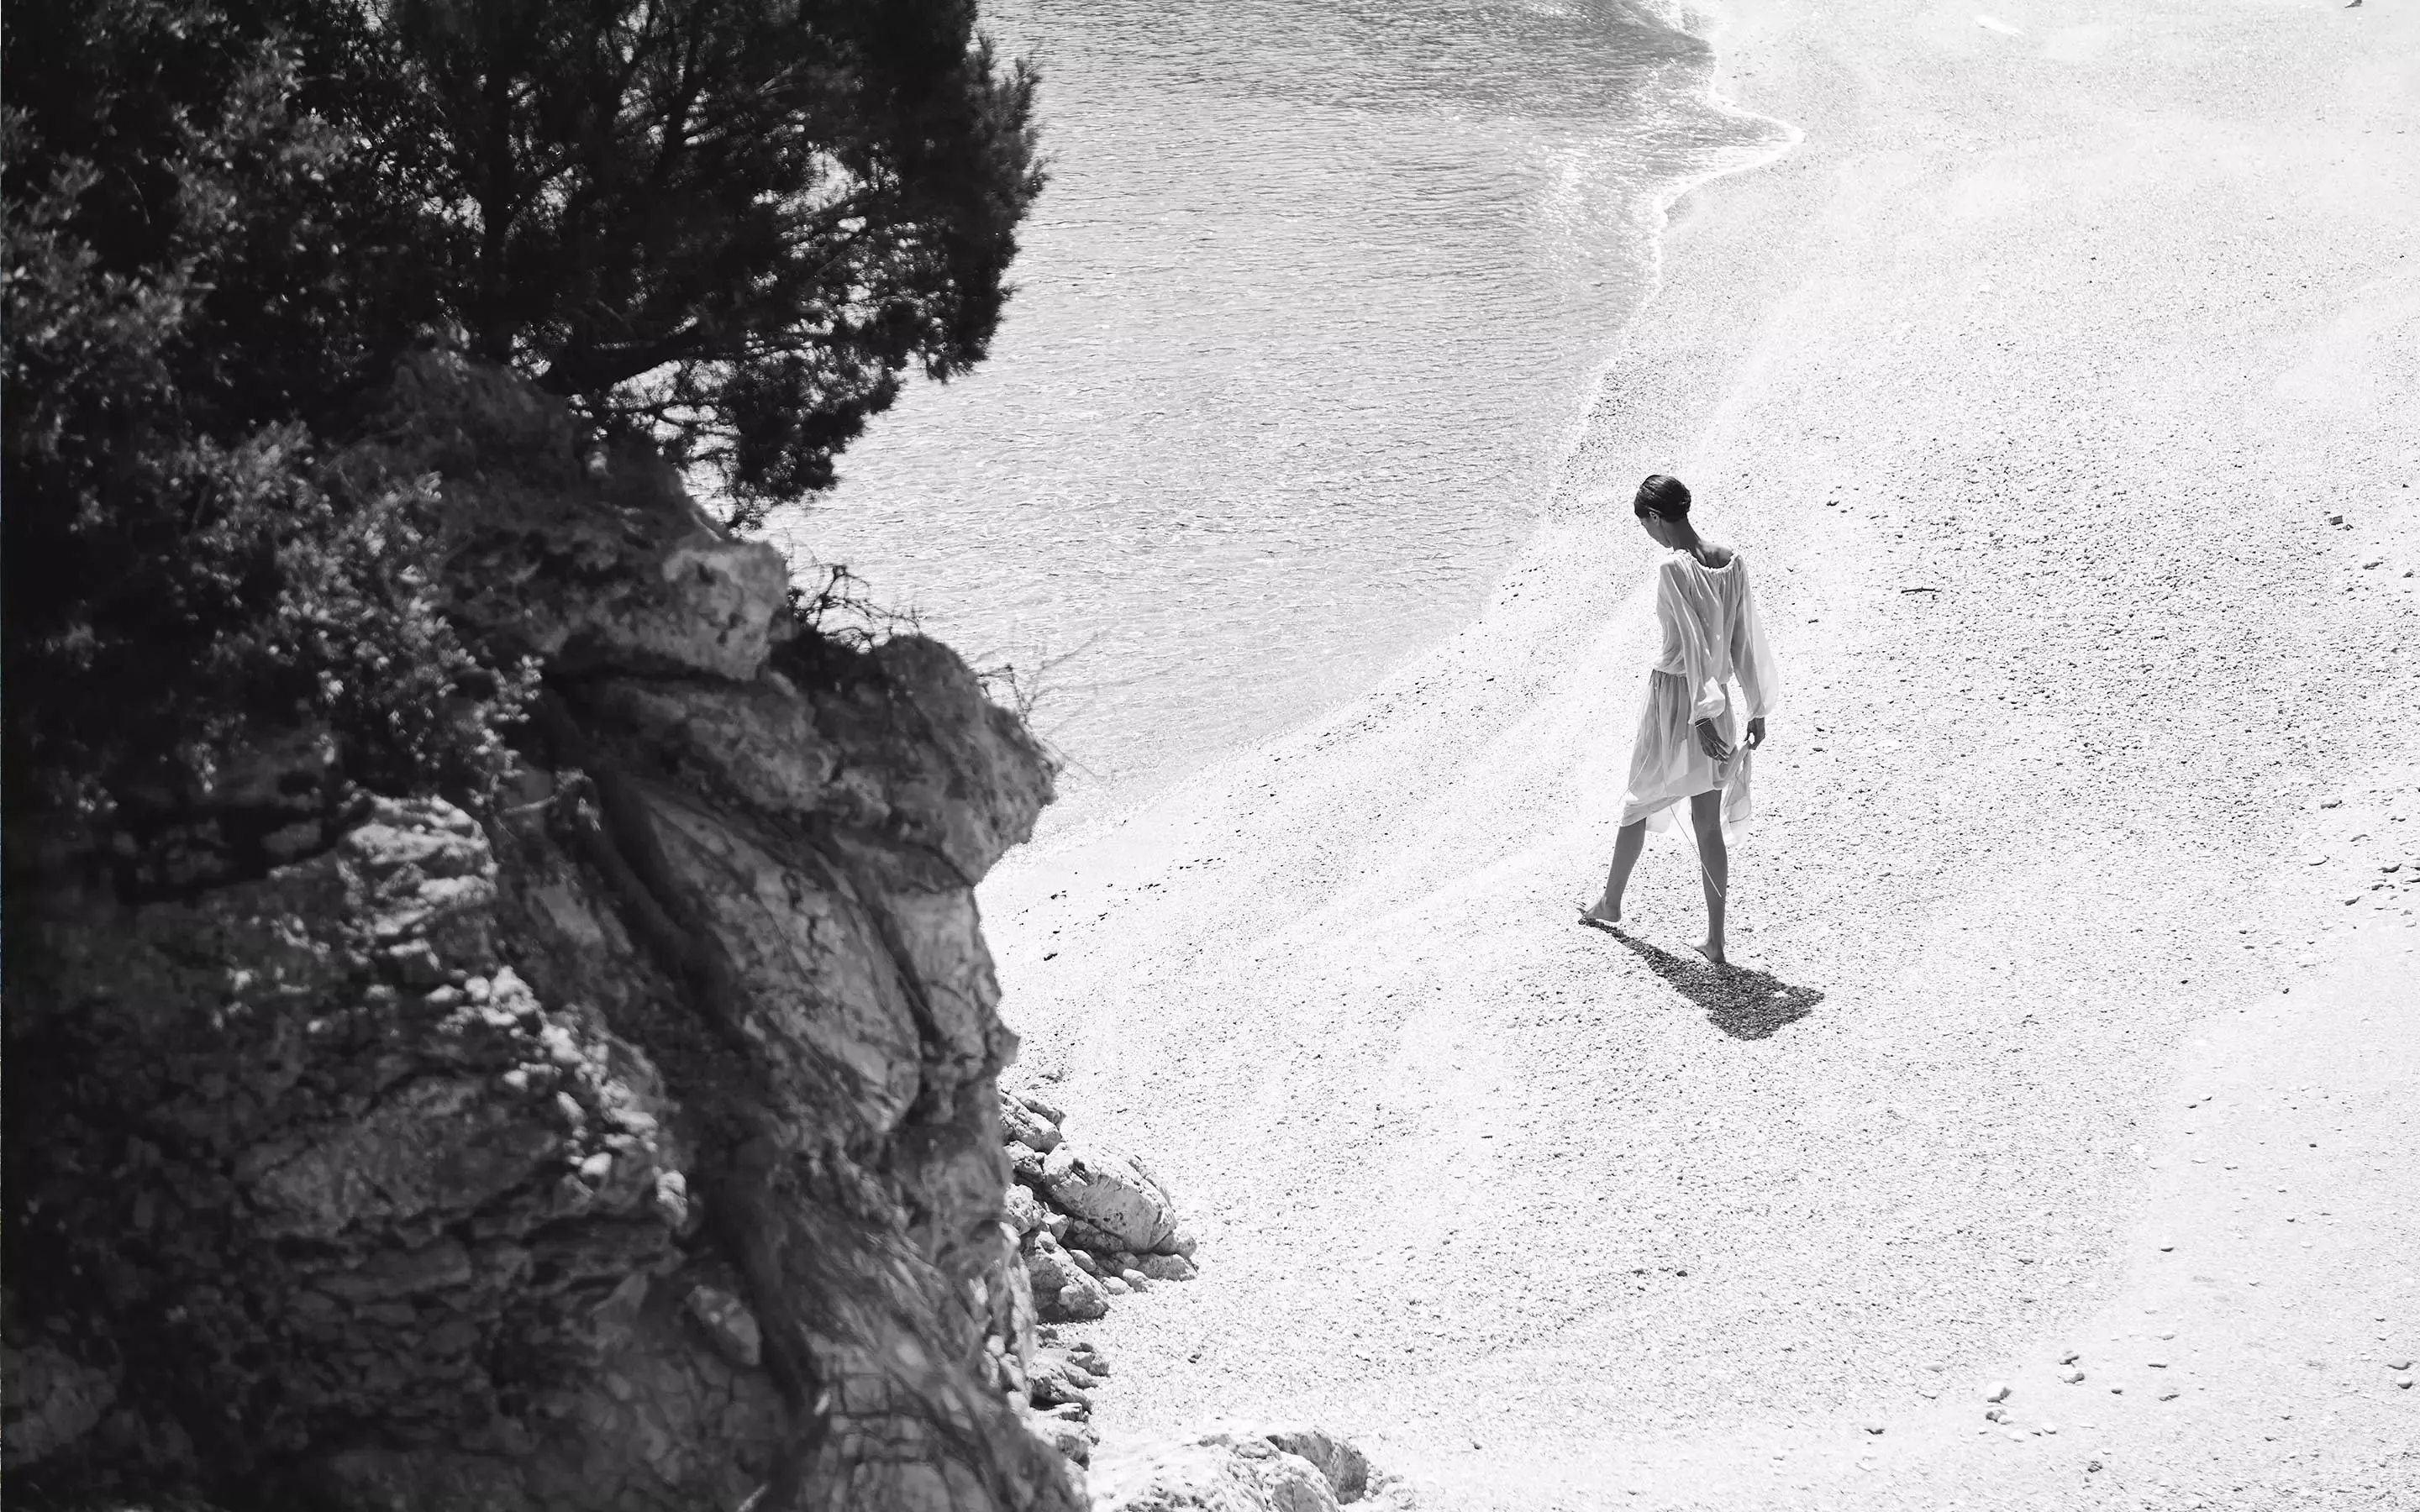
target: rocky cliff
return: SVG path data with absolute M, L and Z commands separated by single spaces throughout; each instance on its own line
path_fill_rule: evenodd
M 1051 796 L 1046 756 L 950 651 L 912 636 L 852 650 L 796 623 L 779 554 L 715 529 L 654 458 L 591 448 L 557 406 L 512 379 L 432 357 L 405 371 L 376 431 L 378 465 L 441 478 L 449 522 L 444 582 L 458 624 L 543 670 L 509 797 L 477 817 L 436 798 L 353 798 L 330 791 L 324 740 L 308 729 L 268 742 L 178 834 L 49 836 L 38 891 L 16 899 L 8 953 L 9 1161 L 8 1473 L 11 1496 L 68 1503 L 115 1490 L 198 1489 L 232 1505 L 535 1512 L 538 1509 L 1075 1508 L 1080 1492 L 1025 1405 L 1033 1302 L 1002 1199 L 1009 1179 L 995 1077 L 1012 1053 L 970 888 Z M 132 849 L 185 887 L 139 904 L 104 882 Z M 222 865 L 237 833 L 254 865 Z

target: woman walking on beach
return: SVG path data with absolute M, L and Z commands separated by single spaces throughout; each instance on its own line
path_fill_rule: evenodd
M 1581 922 L 1609 928 L 1621 923 L 1623 893 L 1650 828 L 1675 829 L 1675 808 L 1686 801 L 1689 825 L 1681 832 L 1698 850 L 1709 930 L 1696 949 L 1714 964 L 1725 964 L 1725 905 L 1729 877 L 1728 838 L 1750 819 L 1749 754 L 1765 739 L 1765 716 L 1777 701 L 1780 684 L 1743 560 L 1737 551 L 1704 540 L 1690 522 L 1691 493 L 1679 480 L 1658 473 L 1644 480 L 1636 496 L 1634 511 L 1649 536 L 1670 552 L 1657 566 L 1657 614 L 1663 637 L 1635 740 L 1621 821 L 1604 893 L 1581 917 Z M 1732 708 L 1726 686 L 1735 677 L 1746 695 L 1745 739 L 1734 745 Z

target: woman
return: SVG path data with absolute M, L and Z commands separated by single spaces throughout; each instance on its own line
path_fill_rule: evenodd
M 1728 882 L 1728 836 L 1750 819 L 1749 754 L 1765 739 L 1765 717 L 1778 697 L 1779 682 L 1742 557 L 1734 550 L 1705 541 L 1690 522 L 1691 492 L 1675 478 L 1656 474 L 1640 484 L 1634 511 L 1649 536 L 1671 552 L 1657 567 L 1657 612 L 1663 638 L 1635 741 L 1621 827 L 1603 896 L 1580 919 L 1605 928 L 1620 924 L 1625 887 L 1642 851 L 1648 828 L 1673 829 L 1677 805 L 1687 801 L 1690 837 L 1698 850 L 1709 922 L 1706 939 L 1695 947 L 1710 963 L 1725 965 L 1725 903 Z M 1734 746 L 1731 703 L 1724 686 L 1735 676 L 1747 697 L 1745 742 Z

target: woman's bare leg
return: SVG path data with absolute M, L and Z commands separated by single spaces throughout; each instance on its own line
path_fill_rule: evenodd
M 1600 900 L 1583 917 L 1588 919 L 1609 923 L 1621 921 L 1622 898 L 1630 875 L 1643 850 L 1646 823 L 1642 820 L 1620 826 L 1605 890 Z
M 1727 846 L 1723 836 L 1721 819 L 1722 792 L 1718 790 L 1691 796 L 1691 819 L 1698 842 L 1703 888 L 1709 921 L 1707 937 L 1695 948 L 1712 963 L 1725 964 L 1725 906 L 1729 876 Z

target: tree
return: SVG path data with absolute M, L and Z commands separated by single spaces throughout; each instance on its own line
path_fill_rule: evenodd
M 333 807 L 348 782 L 476 798 L 502 763 L 497 729 L 518 700 L 519 673 L 488 662 L 445 623 L 430 576 L 432 500 L 411 480 L 349 475 L 320 429 L 384 375 L 422 304 L 391 273 L 398 216 L 342 191 L 361 183 L 348 144 L 324 124 L 293 113 L 293 63 L 215 11 L 179 0 L 105 0 L 11 14 L 9 106 L 0 123 L 7 200 L 6 355 L 0 370 L 0 493 L 5 493 L 8 810 L 101 822 L 135 834 L 205 814 L 250 751 L 299 733 L 324 742 L 338 782 L 292 799 L 296 808 Z M 257 836 L 218 834 L 216 849 L 248 853 Z M 211 857 L 209 868 L 257 866 L 258 854 Z
M 833 457 L 894 399 L 911 364 L 937 380 L 964 373 L 985 355 L 1002 309 L 1016 225 L 1041 186 L 1032 122 L 1035 76 L 1023 63 L 1003 67 L 976 30 L 973 0 L 357 0 L 348 7 L 290 0 L 271 17 L 303 46 L 308 106 L 366 142 L 391 202 L 423 204 L 427 221 L 415 239 L 474 355 L 518 366 L 610 427 L 639 430 L 719 479 L 740 522 L 834 482 Z
M 1037 192 L 1032 70 L 1000 63 L 961 0 L 90 0 L 12 8 L 6 53 L 5 499 L 9 802 L 115 812 L 134 794 L 163 812 L 184 807 L 253 736 L 299 725 L 332 729 L 350 780 L 476 794 L 520 674 L 460 640 L 435 608 L 430 515 L 411 484 L 339 466 L 360 407 L 414 342 L 455 341 L 574 400 L 605 430 L 644 436 L 720 478 L 736 521 L 832 483 L 834 456 L 894 397 L 911 366 L 944 379 L 981 359 L 1001 313 L 1016 224 Z

